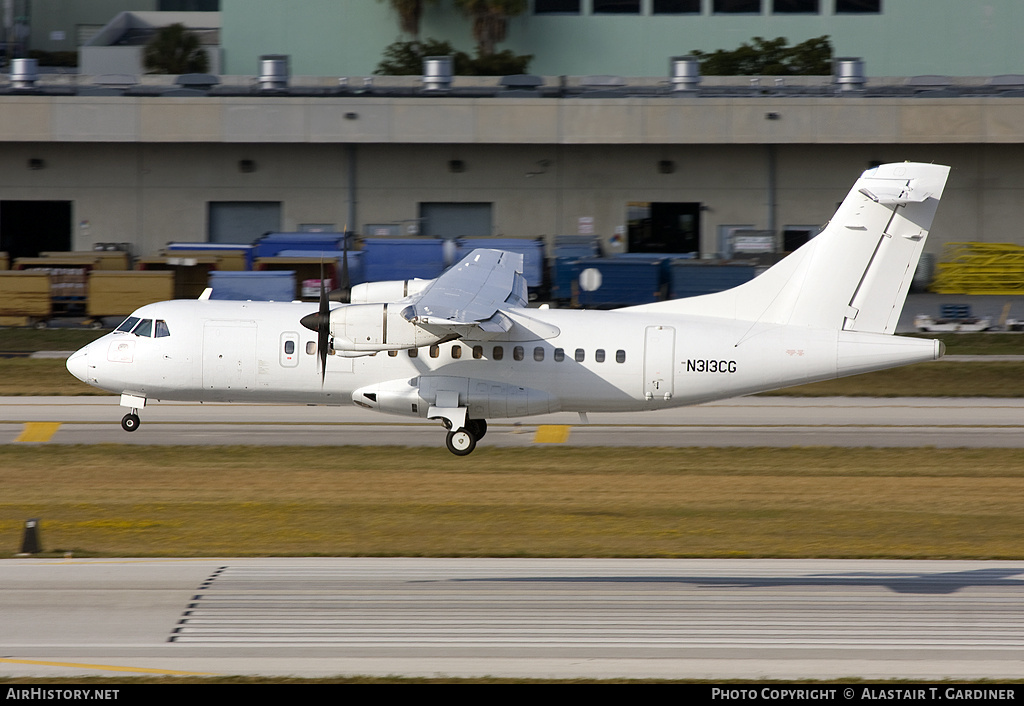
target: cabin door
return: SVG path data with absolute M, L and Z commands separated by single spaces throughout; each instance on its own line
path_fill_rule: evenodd
M 673 327 L 650 326 L 645 329 L 644 378 L 644 393 L 646 398 L 651 399 L 658 398 L 669 399 L 673 393 L 674 383 L 673 379 L 674 367 L 674 345 L 675 331 Z

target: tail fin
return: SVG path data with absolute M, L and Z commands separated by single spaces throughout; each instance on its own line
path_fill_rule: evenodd
M 914 163 L 884 164 L 863 173 L 824 230 L 818 236 L 758 277 L 729 291 L 637 307 L 646 310 L 732 318 L 760 323 L 772 323 L 890 334 L 894 331 L 949 172 L 948 166 Z

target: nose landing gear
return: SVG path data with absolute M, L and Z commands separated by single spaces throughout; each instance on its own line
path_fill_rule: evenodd
M 138 413 L 139 409 L 145 407 L 146 402 L 146 398 L 141 396 L 126 394 L 122 394 L 120 403 L 122 407 L 128 407 L 131 411 L 122 418 L 121 423 L 122 429 L 127 432 L 133 432 L 137 430 L 141 423 Z
M 136 410 L 133 409 L 131 413 L 127 414 L 122 418 L 121 423 L 122 428 L 127 432 L 132 432 L 138 429 L 141 422 Z

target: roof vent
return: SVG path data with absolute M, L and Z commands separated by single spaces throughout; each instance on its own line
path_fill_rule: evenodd
M 673 92 L 692 92 L 698 89 L 701 79 L 698 58 L 692 55 L 672 57 L 670 61 L 670 78 Z
M 846 58 L 836 58 L 834 65 L 834 82 L 842 92 L 850 92 L 863 91 L 866 84 L 863 59 L 848 57 Z
M 264 91 L 283 91 L 287 90 L 289 78 L 289 55 L 262 55 L 260 59 L 260 73 L 258 78 L 259 90 Z
M 26 89 L 33 88 L 38 78 L 38 65 L 36 59 L 22 58 L 18 58 L 11 61 L 10 79 L 14 89 Z
M 451 56 L 432 56 L 423 58 L 423 91 L 441 91 L 450 89 L 453 78 L 453 61 Z

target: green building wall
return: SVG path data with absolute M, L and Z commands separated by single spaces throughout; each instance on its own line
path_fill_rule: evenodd
M 792 44 L 823 35 L 831 35 L 836 55 L 863 57 L 868 76 L 908 76 L 929 74 L 956 76 L 985 76 L 1024 72 L 1024 51 L 1019 36 L 1024 24 L 1024 3 L 1019 0 L 881 0 L 881 14 L 835 15 L 834 0 L 821 0 L 818 15 L 776 15 L 771 12 L 771 0 L 763 0 L 761 15 L 718 15 L 711 13 L 711 0 L 704 0 L 700 15 L 653 15 L 652 0 L 642 0 L 640 15 L 600 15 L 592 13 L 592 0 L 583 0 L 580 15 L 535 15 L 531 10 L 511 22 L 508 39 L 498 48 L 535 56 L 529 71 L 542 75 L 574 75 L 667 76 L 670 57 L 698 50 L 732 49 L 754 37 L 786 37 Z M 259 55 L 274 53 L 290 54 L 294 75 L 343 76 L 371 75 L 387 45 L 401 37 L 396 17 L 388 3 L 372 0 L 223 0 L 223 42 L 227 74 L 256 75 Z M 420 36 L 448 40 L 458 49 L 471 52 L 474 46 L 469 24 L 447 0 L 426 7 Z

